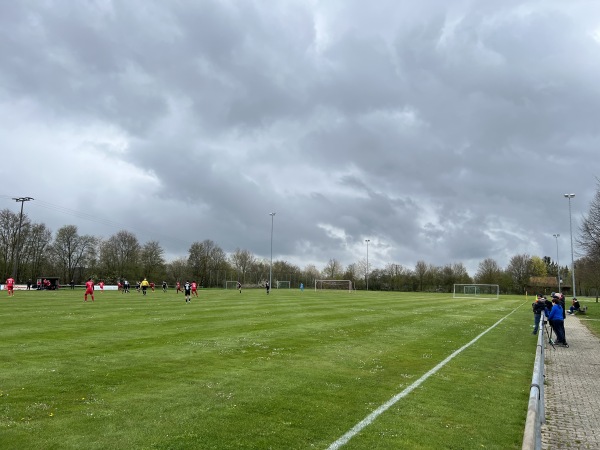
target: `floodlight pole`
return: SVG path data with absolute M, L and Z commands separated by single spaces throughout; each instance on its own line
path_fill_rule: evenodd
M 273 212 L 268 215 L 270 215 L 272 219 L 271 234 L 271 240 L 270 261 L 270 267 L 269 286 L 269 290 L 272 289 L 272 272 L 273 252 L 273 227 L 275 212 Z
M 558 238 L 561 234 L 553 234 L 554 238 L 555 236 L 556 244 L 557 264 L 557 273 L 558 285 L 558 289 L 559 293 L 562 293 L 561 286 L 560 266 L 559 259 L 558 242 Z
M 366 269 L 366 289 L 368 292 L 369 288 L 368 286 L 369 280 L 369 254 L 368 249 L 369 251 L 369 245 L 370 239 L 365 239 L 365 241 L 367 245 L 367 250 Z
M 573 240 L 572 223 L 571 206 L 571 199 L 576 195 L 573 193 L 569 194 L 564 194 L 564 198 L 568 198 L 569 206 L 569 213 L 570 229 L 571 251 L 571 271 L 572 273 L 573 297 L 576 297 L 575 271 L 574 267 L 574 263 Z
M 24 202 L 34 200 L 33 198 L 29 197 L 23 197 L 19 198 L 12 198 L 17 202 L 21 202 L 20 216 L 16 243 L 15 248 L 15 253 L 13 270 L 13 274 L 12 278 L 17 282 L 17 275 L 19 259 L 20 239 L 22 223 L 23 215 L 23 208 Z

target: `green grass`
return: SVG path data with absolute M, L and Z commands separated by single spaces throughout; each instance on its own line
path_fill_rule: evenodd
M 454 300 L 447 294 L 317 292 L 280 289 L 268 296 L 261 290 L 200 290 L 200 297 L 187 304 L 174 291 L 124 295 L 115 291 L 96 292 L 96 302 L 83 303 L 83 291 L 17 292 L 14 298 L 0 296 L 0 447 L 11 449 L 308 449 L 325 449 L 384 402 L 402 391 L 451 354 L 514 310 L 506 319 L 384 413 L 343 447 L 349 449 L 505 449 L 521 447 L 536 342 L 531 333 L 531 302 L 521 297 L 507 297 L 497 301 L 468 299 Z
M 585 298 L 579 297 L 580 305 L 588 307 L 586 314 L 578 314 L 578 317 L 582 322 L 595 336 L 600 337 L 600 303 L 596 303 L 595 297 Z

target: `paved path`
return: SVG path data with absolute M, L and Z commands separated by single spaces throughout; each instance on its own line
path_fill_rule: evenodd
M 589 332 L 582 322 L 587 320 L 585 315 L 567 316 L 565 321 L 566 337 L 569 348 L 557 345 L 555 350 L 546 342 L 545 368 L 546 378 L 545 396 L 546 424 L 542 426 L 542 448 L 550 450 L 557 449 L 600 449 L 600 340 Z

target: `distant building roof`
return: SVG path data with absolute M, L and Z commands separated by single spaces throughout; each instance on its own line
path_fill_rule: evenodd
M 529 286 L 534 287 L 554 287 L 558 288 L 558 282 L 556 277 L 530 277 L 529 282 Z M 561 285 L 562 288 L 570 288 L 571 285 L 563 282 Z

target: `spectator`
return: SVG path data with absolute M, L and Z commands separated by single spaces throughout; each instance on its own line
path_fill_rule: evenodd
M 560 305 L 560 300 L 555 296 L 552 301 L 553 305 L 548 315 L 548 320 L 557 337 L 556 343 L 561 344 L 568 346 L 565 335 L 563 311 Z
M 570 306 L 568 314 L 572 314 L 577 311 L 580 311 L 581 306 L 577 299 L 578 298 L 573 298 L 571 308 Z
M 532 308 L 534 315 L 534 329 L 532 334 L 536 335 L 538 333 L 540 321 L 542 316 L 546 310 L 545 300 L 542 295 L 538 295 L 536 302 L 532 303 Z

